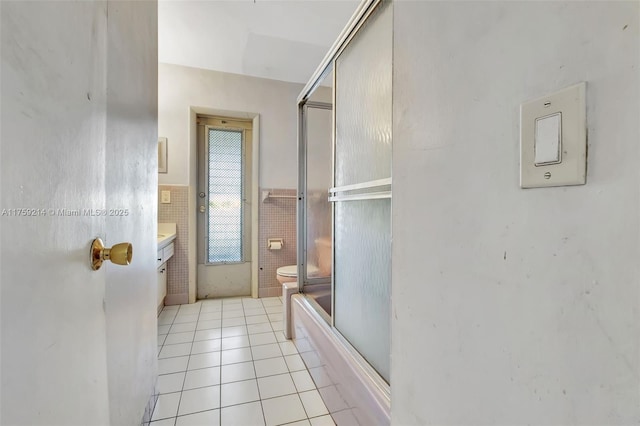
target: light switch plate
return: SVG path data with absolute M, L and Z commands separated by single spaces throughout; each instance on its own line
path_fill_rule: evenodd
M 168 204 L 171 202 L 170 199 L 170 191 L 166 190 L 162 190 L 164 191 L 161 191 L 161 203 L 164 204 Z
M 586 83 L 582 82 L 575 85 L 549 95 L 521 104 L 520 115 L 520 187 L 527 188 L 581 185 L 586 183 L 587 144 L 586 137 Z M 553 116 L 560 113 L 560 144 L 559 161 L 552 164 L 544 163 L 536 165 L 536 126 L 540 130 L 540 119 Z

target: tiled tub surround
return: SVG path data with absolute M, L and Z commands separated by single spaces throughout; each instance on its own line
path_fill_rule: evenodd
M 177 236 L 175 240 L 175 250 L 174 255 L 168 262 L 167 291 L 167 295 L 165 299 L 165 305 L 173 305 L 177 304 L 188 303 L 188 296 L 189 292 L 188 285 L 189 280 L 188 259 L 188 186 L 174 186 L 160 185 L 158 188 L 158 222 L 167 222 L 176 223 L 177 232 Z M 171 191 L 171 203 L 167 204 L 160 203 L 161 197 L 161 191 Z
M 258 274 L 259 288 L 258 297 L 266 297 L 281 296 L 282 288 L 276 277 L 276 269 L 283 266 L 296 264 L 296 198 L 269 198 L 260 202 L 259 211 L 259 270 Z M 260 193 L 267 190 L 273 195 L 284 195 L 296 197 L 297 193 L 296 189 L 275 189 L 261 188 Z M 283 238 L 284 242 L 283 248 L 279 250 L 268 250 L 267 245 L 267 238 Z
M 390 425 L 390 398 L 389 387 L 381 379 L 375 380 L 369 366 L 351 353 L 338 337 L 333 333 L 328 325 L 314 309 L 302 294 L 293 294 L 290 299 L 294 343 L 309 371 L 332 417 L 338 425 Z
M 312 378 L 294 344 L 283 336 L 282 306 L 281 297 L 259 299 L 239 298 L 202 300 L 190 305 L 166 306 L 158 318 L 158 367 L 159 371 L 158 386 L 160 395 L 152 416 L 152 426 L 219 425 L 271 425 L 290 424 L 312 426 L 334 425 L 333 421 Z

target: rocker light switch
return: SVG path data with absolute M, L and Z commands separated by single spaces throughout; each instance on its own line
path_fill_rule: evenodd
M 561 162 L 561 140 L 562 136 L 561 127 L 561 113 L 556 113 L 548 116 L 536 119 L 535 124 L 535 165 L 538 166 L 550 164 L 556 164 Z
M 583 82 L 549 95 L 523 103 L 520 110 L 520 187 L 527 188 L 581 185 L 586 183 L 586 161 L 587 157 L 586 144 L 586 83 Z
M 161 191 L 161 203 L 163 204 L 167 204 L 171 203 L 170 198 L 171 200 L 170 193 L 171 195 L 170 191 L 166 190 L 162 190 L 164 191 Z

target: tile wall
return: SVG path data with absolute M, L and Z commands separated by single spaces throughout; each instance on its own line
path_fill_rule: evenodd
M 276 278 L 277 267 L 296 264 L 296 198 L 270 198 L 260 203 L 259 212 L 259 297 L 267 297 L 280 296 L 282 292 L 281 287 Z M 177 237 L 175 241 L 175 254 L 168 264 L 167 295 L 165 302 L 168 305 L 188 303 L 188 283 L 189 279 L 188 262 L 188 186 L 179 186 L 161 185 L 158 189 L 158 222 L 169 222 L 176 223 L 177 231 Z M 283 248 L 279 250 L 267 250 L 267 238 L 282 238 L 284 242 Z M 273 195 L 281 195 L 296 196 L 296 189 L 269 189 L 263 188 L 260 193 L 267 190 Z M 171 191 L 171 204 L 160 204 L 160 195 L 163 190 Z
M 168 262 L 167 291 L 167 296 L 165 300 L 165 304 L 170 305 L 188 303 L 188 295 L 189 291 L 188 286 L 189 279 L 188 262 L 188 186 L 176 186 L 160 185 L 158 189 L 158 222 L 162 223 L 165 222 L 176 223 L 177 235 L 175 242 L 175 251 L 174 255 Z M 160 203 L 160 196 L 162 190 L 171 192 L 171 203 L 167 204 Z
M 259 215 L 259 297 L 270 297 L 282 295 L 282 289 L 276 278 L 276 271 L 278 267 L 296 264 L 296 198 L 268 198 L 264 202 L 260 201 Z M 294 189 L 283 189 L 261 188 L 260 194 L 264 191 L 268 191 L 273 195 L 286 195 L 295 197 L 298 192 Z M 267 250 L 267 238 L 283 238 L 284 244 L 282 250 Z

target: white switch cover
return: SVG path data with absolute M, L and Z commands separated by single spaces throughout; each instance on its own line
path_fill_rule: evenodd
M 162 192 L 161 190 L 161 203 L 163 204 L 167 204 L 171 203 L 170 198 L 170 191 L 166 190 L 168 191 L 163 190 Z
M 520 127 L 521 158 L 520 169 L 520 183 L 523 188 L 581 185 L 586 183 L 586 104 L 585 99 L 586 83 L 582 82 L 553 94 L 521 104 Z

